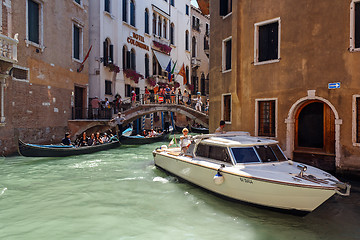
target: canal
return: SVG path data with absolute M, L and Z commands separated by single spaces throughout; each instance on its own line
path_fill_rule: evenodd
M 88 155 L 62 158 L 36 158 L 14 157 L 0 159 L 0 239 L 9 240 L 16 239 L 63 239 L 98 239 L 226 239 L 262 240 L 297 239 L 343 239 L 360 239 L 360 182 L 351 182 L 353 186 L 351 197 L 334 196 L 312 213 L 304 217 L 299 217 L 258 208 L 222 199 L 194 186 L 178 181 L 154 167 L 151 151 L 160 143 L 134 147 L 124 147 Z

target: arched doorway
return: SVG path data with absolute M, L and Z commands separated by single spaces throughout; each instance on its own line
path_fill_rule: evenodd
M 295 115 L 295 133 L 293 159 L 297 161 L 312 165 L 328 171 L 334 171 L 336 166 L 335 161 L 336 158 L 335 153 L 335 116 L 331 108 L 325 103 L 319 100 L 309 100 L 302 104 L 298 109 Z

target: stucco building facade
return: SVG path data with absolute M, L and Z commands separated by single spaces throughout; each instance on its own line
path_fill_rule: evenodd
M 1 110 L 3 114 L 0 127 L 0 154 L 6 155 L 16 151 L 18 137 L 28 142 L 43 143 L 58 143 L 67 129 L 67 124 L 73 113 L 72 109 L 76 107 L 81 108 L 87 105 L 88 85 L 88 69 L 87 62 L 80 68 L 89 48 L 88 29 L 88 0 L 62 1 L 47 1 L 37 0 L 15 1 L 6 0 L 1 2 L 3 30 L 3 35 L 11 38 L 16 34 L 18 40 L 16 45 L 17 58 L 10 61 L 11 65 L 6 69 L 2 67 L 2 74 L 7 75 L 3 82 L 1 96 L 4 100 Z
M 90 98 L 97 96 L 101 99 L 107 98 L 111 101 L 115 99 L 115 95 L 120 95 L 123 100 L 129 98 L 133 88 L 138 96 L 144 95 L 145 87 L 152 91 L 155 83 L 169 83 L 166 68 L 171 59 L 171 71 L 174 67 L 175 76 L 171 83 L 178 82 L 181 88 L 185 89 L 183 78 L 177 74 L 184 63 L 189 82 L 191 64 L 190 49 L 190 0 L 182 1 L 171 0 L 167 1 L 161 0 L 146 1 L 132 0 L 106 1 L 90 0 L 90 43 L 93 47 L 93 54 L 90 58 L 90 65 L 89 74 Z
M 278 139 L 288 158 L 318 166 L 326 170 L 353 171 L 360 171 L 360 81 L 360 68 L 356 67 L 360 64 L 360 0 L 311 1 L 271 0 L 267 1 L 253 0 L 232 1 L 228 0 L 210 0 L 211 33 L 210 86 L 210 129 L 214 130 L 222 118 L 227 122 L 226 130 L 246 130 L 253 135 Z

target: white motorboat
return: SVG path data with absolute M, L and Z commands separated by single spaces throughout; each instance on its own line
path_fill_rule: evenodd
M 311 212 L 336 193 L 347 197 L 350 193 L 351 185 L 341 182 L 330 174 L 315 167 L 288 160 L 278 145 L 277 141 L 250 136 L 242 131 L 234 134 L 217 134 L 199 135 L 194 137 L 191 144 L 185 153 L 181 153 L 179 148 L 168 148 L 164 146 L 153 151 L 155 165 L 164 170 L 189 182 L 220 195 L 237 200 L 267 207 L 298 212 Z

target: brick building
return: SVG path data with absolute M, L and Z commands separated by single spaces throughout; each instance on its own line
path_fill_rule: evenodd
M 13 46 L 8 58 L 0 57 L 1 75 L 1 101 L 0 150 L 1 155 L 7 155 L 16 151 L 18 137 L 28 142 L 43 143 L 56 143 L 60 141 L 67 128 L 67 122 L 71 117 L 73 107 L 80 107 L 87 106 L 88 84 L 88 67 L 86 62 L 82 71 L 77 72 L 89 48 L 88 41 L 88 0 L 58 1 L 26 0 L 22 1 L 1 0 L 2 12 L 1 16 L 2 28 L 0 39 L 7 41 Z M 16 34 L 18 40 L 11 39 Z M 4 46 L 0 51 L 4 52 Z

